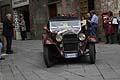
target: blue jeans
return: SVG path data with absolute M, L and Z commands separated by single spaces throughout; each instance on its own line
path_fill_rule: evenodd
M 92 24 L 89 30 L 89 35 L 92 36 L 96 36 L 97 32 L 97 24 Z

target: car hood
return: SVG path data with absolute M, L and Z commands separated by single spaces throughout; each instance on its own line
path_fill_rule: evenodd
M 50 31 L 54 33 L 60 34 L 65 33 L 73 33 L 78 34 L 81 30 L 81 24 L 80 20 L 72 20 L 68 21 L 51 21 L 50 24 Z

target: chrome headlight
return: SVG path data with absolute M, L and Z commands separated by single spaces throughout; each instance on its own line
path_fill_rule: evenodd
M 63 38 L 62 35 L 56 35 L 56 41 L 61 42 Z
M 82 33 L 79 34 L 79 39 L 80 41 L 84 41 L 86 39 L 86 35 Z

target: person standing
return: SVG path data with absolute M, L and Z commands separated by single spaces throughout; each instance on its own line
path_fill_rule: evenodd
M 108 18 L 107 16 L 104 27 L 105 31 L 106 40 L 106 44 L 110 43 L 113 44 L 113 38 L 115 31 L 115 30 L 112 23 L 113 19 L 113 14 L 110 10 L 107 14 L 108 14 Z
M 90 35 L 91 29 L 91 24 L 90 23 L 91 17 L 90 13 L 87 13 L 87 34 Z
M 0 60 L 4 60 L 5 58 L 3 57 L 7 56 L 7 54 L 3 54 L 2 52 L 3 44 L 1 38 L 0 39 Z
M 103 28 L 105 33 L 106 43 L 107 45 L 109 42 L 109 40 L 110 32 L 108 32 L 109 30 L 109 17 L 107 12 L 106 15 L 103 16 Z
M 86 33 L 87 29 L 87 21 L 83 15 L 81 18 L 81 24 L 83 33 Z
M 26 35 L 26 26 L 24 18 L 22 14 L 20 16 L 20 21 L 19 25 L 20 23 L 20 28 L 21 36 L 22 40 L 25 40 L 27 38 Z
M 7 42 L 6 47 L 7 48 L 6 53 L 8 54 L 12 54 L 13 52 L 11 49 L 12 44 L 13 32 L 13 28 L 14 28 L 12 20 L 12 14 L 7 14 L 5 20 L 3 22 L 3 34 L 5 37 Z
M 118 31 L 117 32 L 118 42 L 120 45 L 120 10 L 119 12 L 119 16 L 117 17 L 118 21 Z
M 117 37 L 118 31 L 118 21 L 117 17 L 113 17 L 112 21 L 112 25 L 115 31 L 114 36 L 114 41 L 117 42 L 118 42 L 118 35 Z
M 1 39 L 0 40 L 0 60 L 4 60 L 4 58 L 2 56 L 2 47 L 3 47 Z
M 96 38 L 98 24 L 98 16 L 96 14 L 94 10 L 92 10 L 91 12 L 90 10 L 91 20 L 88 21 L 90 24 L 91 25 L 90 30 L 90 34 L 91 36 L 95 36 Z

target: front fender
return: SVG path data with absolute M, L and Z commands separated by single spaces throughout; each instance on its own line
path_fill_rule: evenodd
M 42 37 L 42 41 L 43 45 L 47 45 L 54 44 L 55 45 L 56 44 L 47 34 L 43 34 Z
M 88 42 L 96 43 L 97 42 L 96 37 L 97 36 L 88 36 Z

